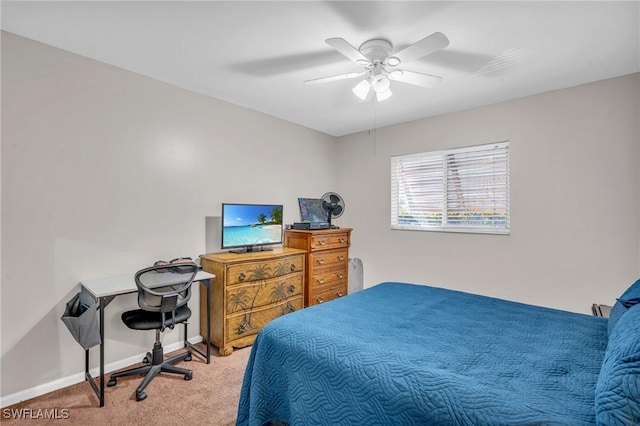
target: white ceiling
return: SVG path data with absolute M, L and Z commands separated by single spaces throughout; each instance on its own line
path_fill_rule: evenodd
M 175 85 L 188 90 L 221 99 L 337 136 L 632 73 L 640 71 L 639 1 L 472 2 L 401 1 L 371 2 L 328 2 L 220 1 L 172 2 L 82 1 L 60 2 L 2 1 L 1 24 L 4 30 Z M 350 90 L 360 79 L 305 86 L 304 80 L 362 70 L 324 42 L 327 38 L 342 37 L 356 47 L 373 37 L 388 38 L 398 50 L 439 30 L 451 40 L 446 49 L 405 65 L 406 69 L 443 76 L 443 82 L 435 88 L 425 89 L 393 81 L 393 97 L 381 103 L 361 103 Z

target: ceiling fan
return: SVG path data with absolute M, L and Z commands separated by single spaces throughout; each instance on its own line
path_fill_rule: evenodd
M 365 76 L 352 90 L 362 101 L 367 100 L 373 91 L 377 101 L 385 100 L 392 95 L 390 88 L 391 80 L 398 81 L 426 88 L 433 87 L 441 81 L 443 77 L 397 68 L 402 64 L 410 62 L 442 49 L 449 45 L 449 41 L 443 33 L 436 32 L 393 54 L 393 45 L 389 40 L 378 38 L 366 41 L 357 49 L 342 38 L 330 38 L 324 41 L 352 61 L 366 69 L 362 72 L 356 72 L 307 80 L 303 83 L 312 84 L 322 83 Z

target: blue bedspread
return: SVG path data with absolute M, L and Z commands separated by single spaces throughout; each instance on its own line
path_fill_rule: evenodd
M 283 316 L 268 324 L 259 334 L 252 348 L 242 387 L 237 424 L 255 426 L 277 419 L 295 425 L 558 425 L 582 425 L 595 423 L 594 401 L 596 384 L 607 342 L 607 319 L 599 318 L 427 286 L 398 283 L 384 283 L 340 299 Z

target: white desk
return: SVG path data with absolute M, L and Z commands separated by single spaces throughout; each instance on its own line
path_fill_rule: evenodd
M 95 298 L 98 303 L 101 342 L 100 347 L 100 386 L 98 387 L 93 378 L 89 373 L 89 350 L 85 350 L 85 378 L 90 384 L 100 399 L 100 407 L 104 406 L 104 333 L 104 309 L 116 296 L 138 292 L 134 278 L 134 274 L 123 275 L 105 278 L 82 281 L 80 286 Z M 207 288 L 207 332 L 206 336 L 210 336 L 211 280 L 215 275 L 199 270 L 193 282 L 198 281 Z M 157 286 L 169 285 L 184 282 L 184 276 L 170 272 L 157 275 Z M 208 365 L 210 362 L 210 342 L 206 341 L 206 353 L 197 348 L 187 341 L 187 324 L 185 321 L 184 325 L 185 333 L 184 344 L 204 357 Z

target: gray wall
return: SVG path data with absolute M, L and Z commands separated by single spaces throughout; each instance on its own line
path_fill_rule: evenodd
M 253 111 L 179 89 L 160 82 L 6 33 L 2 33 L 2 279 L 1 308 L 2 330 L 1 393 L 5 396 L 83 371 L 84 354 L 59 319 L 66 301 L 77 291 L 81 280 L 131 273 L 157 260 L 205 253 L 205 217 L 220 215 L 221 202 L 283 203 L 286 224 L 299 219 L 297 197 L 319 195 L 336 184 L 326 170 L 332 167 L 336 138 Z M 151 349 L 155 333 L 135 332 L 124 328 L 119 317 L 124 310 L 137 307 L 134 295 L 117 298 L 106 310 L 107 364 Z M 195 314 L 189 334 L 198 336 L 198 294 L 191 306 Z M 162 339 L 169 344 L 180 339 L 177 328 Z M 93 349 L 92 365 L 97 366 L 97 351 Z M 294 159 L 290 154 L 294 147 L 298 155 Z
M 347 203 L 344 220 L 354 227 L 352 254 L 363 259 L 366 287 L 388 280 L 424 283 L 580 312 L 588 313 L 591 303 L 613 303 L 622 290 L 638 278 L 640 253 L 639 110 L 639 74 L 622 77 L 497 104 L 342 137 L 338 141 L 340 190 Z M 511 204 L 511 236 L 404 231 L 390 230 L 390 156 L 495 142 L 510 140 Z

